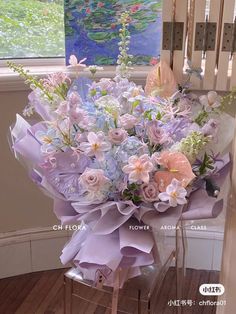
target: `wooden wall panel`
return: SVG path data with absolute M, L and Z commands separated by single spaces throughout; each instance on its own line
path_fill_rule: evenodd
M 166 50 L 161 50 L 161 59 L 166 61 L 173 69 L 177 81 L 181 84 L 185 75 L 186 53 L 191 63 L 193 68 L 203 68 L 203 80 L 201 81 L 196 77 L 192 75 L 191 82 L 191 89 L 200 90 L 200 89 L 209 90 L 215 89 L 219 91 L 226 91 L 236 86 L 236 53 L 234 53 L 231 62 L 230 60 L 231 52 L 222 51 L 224 23 L 233 23 L 235 14 L 235 0 L 165 0 L 163 3 L 163 22 L 184 22 L 183 41 L 183 47 L 181 51 L 177 50 L 173 52 Z M 195 49 L 196 23 L 206 23 L 206 15 L 209 23 L 216 23 L 216 33 L 214 50 L 204 52 Z M 206 35 L 203 27 L 202 36 Z
M 176 4 L 175 21 L 178 22 L 184 22 L 183 47 L 182 51 L 179 50 L 174 52 L 173 65 L 173 71 L 174 71 L 177 82 L 181 84 L 183 81 L 183 70 L 185 54 L 186 44 L 187 21 L 188 9 L 188 0 L 176 0 Z
M 205 65 L 205 69 L 203 83 L 203 89 L 208 90 L 216 89 L 215 88 L 215 74 L 217 53 L 216 48 L 217 50 L 217 41 L 216 39 L 215 50 L 213 51 L 207 51 L 206 54 Z M 217 35 L 219 31 L 220 13 L 221 4 L 222 0 L 211 0 L 210 5 L 209 18 L 209 22 L 213 22 L 217 23 L 217 26 L 216 33 Z
M 195 51 L 195 43 L 196 27 L 196 23 L 203 22 L 205 22 L 205 16 L 206 0 L 198 0 L 193 3 L 194 7 L 193 17 L 194 21 L 193 30 L 193 34 L 192 51 L 191 60 L 193 68 L 197 68 L 201 67 L 202 61 L 202 51 Z M 201 83 L 202 83 L 199 79 L 194 76 L 192 76 L 191 81 L 191 88 L 196 89 L 200 89 L 201 87 Z
M 228 52 L 222 51 L 223 37 L 224 23 L 231 23 L 233 22 L 234 14 L 235 0 L 228 0 L 224 2 L 223 13 L 222 23 L 221 38 L 220 50 L 217 77 L 216 86 L 216 90 L 223 91 L 227 90 L 228 88 L 228 70 L 229 62 L 230 52 Z

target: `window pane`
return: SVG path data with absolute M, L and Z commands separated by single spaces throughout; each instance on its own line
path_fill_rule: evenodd
M 64 13 L 63 0 L 0 0 L 0 58 L 16 58 L 39 57 L 59 57 L 65 55 L 64 40 Z

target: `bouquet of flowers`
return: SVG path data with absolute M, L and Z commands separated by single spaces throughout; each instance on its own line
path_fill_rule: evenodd
M 63 264 L 72 261 L 82 272 L 85 278 L 95 281 L 97 272 L 102 269 L 106 276 L 105 284 L 114 285 L 114 275 L 117 269 L 126 269 L 125 273 L 120 282 L 121 286 L 126 279 L 139 275 L 141 266 L 155 264 L 153 233 L 143 232 L 130 226 L 142 226 L 148 223 L 146 217 L 151 213 L 161 218 L 163 214 L 168 217 L 178 212 L 177 218 L 187 219 L 216 217 L 222 209 L 222 200 L 218 196 L 229 162 L 229 155 L 220 156 L 218 151 L 212 151 L 208 146 L 217 142 L 220 116 L 225 99 L 219 97 L 215 91 L 199 97 L 193 96 L 186 90 L 186 86 L 178 87 L 171 70 L 165 63 L 161 62 L 154 67 L 148 77 L 145 90 L 129 80 L 132 62 L 132 57 L 128 52 L 129 37 L 128 26 L 128 17 L 126 13 L 121 16 L 120 51 L 115 79 L 102 78 L 98 81 L 78 76 L 73 82 L 66 73 L 58 73 L 50 75 L 45 79 L 37 80 L 21 67 L 11 63 L 10 66 L 29 82 L 32 90 L 29 96 L 29 104 L 23 113 L 28 116 L 36 112 L 42 120 L 33 124 L 17 114 L 17 122 L 11 131 L 14 152 L 26 161 L 30 170 L 30 175 L 34 182 L 54 199 L 54 211 L 64 224 L 82 222 L 81 229 L 74 234 L 71 240 L 64 248 L 61 258 Z M 84 65 L 72 55 L 69 66 L 77 71 Z M 92 65 L 89 69 L 94 77 L 98 68 Z M 195 114 L 193 108 L 199 108 Z

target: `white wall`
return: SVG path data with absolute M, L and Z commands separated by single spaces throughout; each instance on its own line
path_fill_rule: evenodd
M 0 92 L 0 176 L 0 233 L 10 231 L 38 227 L 51 226 L 58 221 L 52 211 L 52 201 L 42 194 L 42 193 L 31 181 L 27 176 L 25 169 L 15 160 L 13 155 L 10 150 L 7 139 L 7 134 L 9 126 L 15 121 L 15 116 L 17 112 L 20 113 L 27 103 L 27 97 L 28 91 L 10 91 L 6 92 Z

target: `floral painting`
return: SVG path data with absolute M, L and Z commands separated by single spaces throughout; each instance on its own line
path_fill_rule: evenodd
M 65 0 L 65 18 L 66 40 L 66 53 L 67 65 L 70 55 L 75 54 L 79 59 L 87 57 L 87 64 L 108 65 L 112 65 L 116 63 L 117 56 L 119 53 L 118 40 L 119 42 L 119 32 L 120 26 L 118 21 L 122 12 L 129 11 L 130 15 L 130 29 L 131 35 L 130 52 L 134 57 L 134 63 L 140 65 L 146 65 L 155 62 L 160 53 L 161 37 L 161 30 L 162 24 L 161 20 L 162 6 L 162 0 L 151 1 L 149 0 L 85 0 Z

